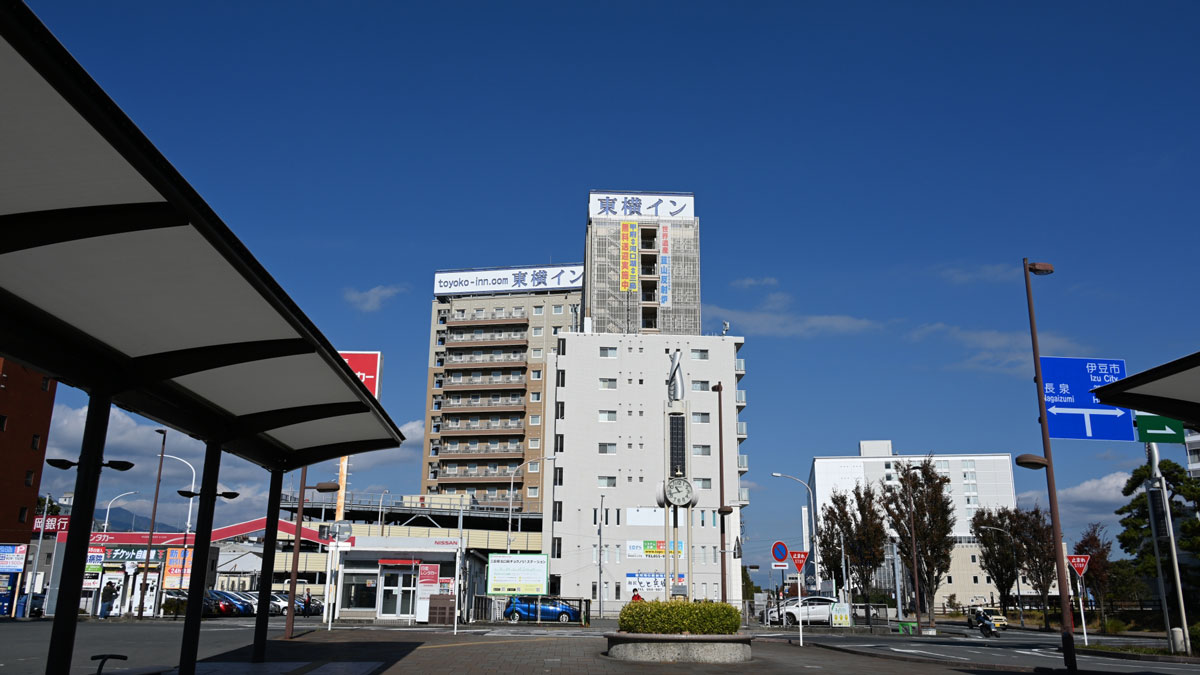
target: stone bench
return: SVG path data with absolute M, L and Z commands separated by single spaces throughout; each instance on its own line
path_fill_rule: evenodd
M 751 643 L 754 637 L 746 634 L 717 635 L 665 634 L 647 634 L 617 632 L 604 634 L 608 642 L 608 657 L 625 661 L 667 663 L 739 663 L 751 661 Z

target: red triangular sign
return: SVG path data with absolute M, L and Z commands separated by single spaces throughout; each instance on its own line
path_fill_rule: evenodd
M 1069 564 L 1076 572 L 1079 576 L 1083 576 L 1087 569 L 1090 559 L 1090 555 L 1070 555 L 1066 557 Z
M 799 573 L 803 573 L 803 569 L 808 557 L 808 551 L 789 551 L 790 555 L 795 567 Z

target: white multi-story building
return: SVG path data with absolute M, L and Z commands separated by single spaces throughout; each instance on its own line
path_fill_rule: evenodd
M 897 456 L 893 453 L 891 441 L 861 441 L 858 456 L 836 456 L 814 457 L 808 482 L 815 494 L 818 530 L 824 524 L 818 516 L 835 491 L 851 492 L 856 484 L 871 483 L 877 486 L 896 484 L 899 465 L 907 462 L 918 463 L 931 456 L 937 472 L 951 479 L 948 488 L 953 501 L 955 522 L 952 534 L 956 542 L 949 570 L 936 592 L 935 604 L 948 604 L 952 595 L 958 603 L 965 605 L 989 603 L 996 600 L 996 588 L 991 578 L 979 564 L 980 547 L 971 533 L 970 521 L 978 509 L 1016 508 L 1011 455 L 1006 453 L 937 453 L 930 455 Z M 880 587 L 892 587 L 893 573 L 889 570 L 876 576 Z M 1023 577 L 1021 587 L 1022 595 L 1028 600 L 1034 593 Z M 901 558 L 906 559 L 906 552 L 900 551 Z M 1050 593 L 1058 593 L 1056 585 Z
M 737 353 L 744 341 L 741 337 L 717 336 L 594 333 L 560 333 L 556 352 L 547 363 L 547 444 L 544 464 L 553 477 L 544 529 L 544 551 L 550 555 L 551 593 L 593 599 L 593 611 L 611 615 L 627 602 L 636 588 L 646 600 L 666 597 L 665 550 L 670 542 L 680 542 L 680 570 L 693 599 L 722 600 L 721 578 L 722 558 L 725 564 L 725 600 L 736 603 L 741 600 L 741 569 L 732 552 L 741 529 L 741 511 L 748 503 L 748 491 L 739 486 L 739 476 L 749 469 L 738 445 L 746 436 L 746 424 L 736 419 L 746 400 L 738 385 L 745 368 Z M 678 537 L 664 532 L 664 510 L 657 505 L 657 489 L 668 473 L 667 384 L 671 355 L 680 351 L 684 384 L 683 410 L 687 436 L 675 453 L 686 456 L 686 474 L 700 497 L 690 510 L 680 509 Z M 730 505 L 722 543 L 720 507 Z
M 1188 429 L 1185 439 L 1186 461 L 1186 467 L 1188 475 L 1195 478 L 1200 478 L 1200 433 L 1193 432 Z

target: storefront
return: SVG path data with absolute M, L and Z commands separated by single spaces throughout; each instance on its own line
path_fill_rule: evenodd
M 338 600 L 333 608 L 335 620 L 369 620 L 406 623 L 442 622 L 437 611 L 431 619 L 431 608 L 461 604 L 454 601 L 462 587 L 461 576 L 472 572 L 460 569 L 459 538 L 455 536 L 432 538 L 398 537 L 359 537 L 330 546 L 330 564 L 335 570 L 330 576 L 336 585 L 326 595 Z

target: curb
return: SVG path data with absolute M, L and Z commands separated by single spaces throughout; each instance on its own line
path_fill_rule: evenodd
M 849 654 L 889 660 L 926 664 L 955 665 L 974 671 L 987 670 L 1010 672 L 1037 673 L 1052 673 L 1056 669 L 1045 667 L 1018 666 L 1003 664 L 957 663 L 953 660 L 925 658 L 899 654 L 895 655 L 875 653 L 855 650 L 843 647 L 813 642 L 815 646 L 833 651 Z
M 1163 655 L 1155 655 L 1085 648 L 1076 648 L 1076 653 L 1084 655 L 1141 661 L 1186 664 L 1200 664 L 1200 658 L 1183 656 Z

